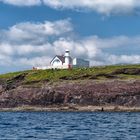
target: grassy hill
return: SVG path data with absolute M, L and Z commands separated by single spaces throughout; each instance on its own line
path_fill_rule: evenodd
M 18 76 L 24 75 L 24 83 L 28 84 L 36 82 L 50 81 L 53 82 L 63 80 L 87 80 L 85 79 L 97 80 L 116 79 L 140 79 L 140 65 L 116 65 L 114 66 L 104 66 L 88 68 L 76 68 L 68 70 L 58 70 L 60 69 L 52 70 L 32 70 L 17 72 L 9 73 L 1 75 L 0 74 L 0 79 L 7 80 L 13 79 L 14 78 Z
M 131 107 L 131 111 L 136 111 L 134 107 L 138 107 L 139 111 L 140 103 L 140 65 L 120 65 L 118 66 L 107 66 L 88 68 L 78 68 L 67 70 L 32 70 L 10 73 L 0 75 L 0 108 L 13 108 L 17 107 L 17 108 L 21 107 L 20 111 L 21 110 L 30 110 L 32 106 L 35 109 L 40 106 L 42 111 L 42 107 L 49 107 L 55 110 L 64 111 L 80 110 L 81 106 L 85 106 L 85 111 L 89 111 L 89 105 L 92 105 L 91 110 L 92 112 L 95 105 L 96 107 L 95 111 L 98 108 L 112 107 L 114 111 L 121 110 L 115 108 L 119 106 L 126 107 L 126 110 L 130 110 L 129 107 Z

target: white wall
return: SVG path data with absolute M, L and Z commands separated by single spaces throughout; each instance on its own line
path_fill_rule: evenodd
M 57 57 L 56 56 L 52 62 L 51 61 L 51 66 L 55 66 L 53 67 L 57 66 L 61 66 L 62 65 L 62 61 Z
M 73 67 L 89 67 L 89 61 L 83 60 L 84 59 L 74 58 L 73 61 Z

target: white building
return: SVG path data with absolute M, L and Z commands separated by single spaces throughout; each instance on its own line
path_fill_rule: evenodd
M 89 61 L 79 58 L 74 58 L 73 61 L 73 67 L 89 67 Z
M 59 56 L 61 55 L 57 55 L 51 60 L 50 65 L 51 63 L 51 68 L 65 69 L 72 68 L 72 58 L 70 57 L 70 53 L 67 49 L 65 52 L 65 55 Z
M 57 55 L 51 60 L 50 65 L 51 66 L 41 67 L 37 67 L 34 69 L 67 69 L 71 68 L 75 67 L 73 68 L 80 67 L 89 67 L 89 61 L 79 58 L 76 58 L 72 59 L 72 57 L 70 55 L 70 51 L 68 50 L 66 50 L 64 55 Z

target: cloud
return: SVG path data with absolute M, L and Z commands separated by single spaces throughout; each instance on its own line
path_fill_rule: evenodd
M 0 0 L 0 2 L 2 2 L 6 4 L 11 4 L 17 6 L 31 6 L 40 5 L 41 4 L 41 0 L 25 0 L 27 1 L 21 0 Z
M 50 22 L 51 21 L 46 21 L 42 23 L 34 23 L 28 22 L 17 24 L 13 26 L 6 30 L 0 30 L 0 66 L 18 67 L 16 68 L 22 67 L 26 67 L 30 68 L 33 66 L 44 66 L 49 65 L 50 60 L 57 54 L 62 55 L 66 49 L 70 49 L 72 57 L 78 57 L 90 60 L 91 65 L 101 65 L 122 64 L 126 63 L 131 64 L 140 63 L 140 36 L 129 37 L 125 36 L 119 36 L 108 38 L 101 38 L 97 36 L 81 37 L 75 37 L 75 33 L 70 19 L 61 20 Z
M 99 13 L 107 15 L 112 14 L 122 14 L 120 13 L 126 14 L 131 13 L 140 8 L 140 1 L 138 0 L 26 0 L 26 2 L 22 0 L 0 0 L 2 2 L 6 4 L 10 4 L 18 6 L 27 6 L 44 5 L 49 6 L 49 7 L 57 9 L 65 9 L 82 10 L 88 10 L 95 11 Z
M 72 52 L 72 55 L 78 57 L 82 57 L 91 61 L 91 65 L 102 65 L 121 64 L 135 64 L 140 63 L 140 40 L 140 36 L 134 37 L 121 36 L 109 38 L 100 38 L 96 36 L 91 36 L 86 38 L 78 40 L 63 39 L 62 38 L 54 42 L 53 45 L 55 48 L 57 53 L 58 52 L 61 50 L 68 49 Z
M 121 64 L 125 63 L 126 64 L 139 64 L 140 62 L 140 55 L 129 55 L 131 56 L 127 55 L 122 55 L 118 56 L 114 55 L 110 55 L 108 58 L 108 60 L 113 64 L 117 64 L 115 63 Z
M 53 8 L 60 9 L 79 9 L 92 10 L 97 12 L 100 13 L 108 15 L 112 13 L 114 14 L 123 13 L 129 13 L 136 9 L 140 7 L 140 1 L 138 0 L 50 0 L 52 1 L 48 0 L 43 0 L 45 4 Z
M 48 65 L 49 61 L 48 57 L 43 62 L 43 59 L 47 56 L 51 56 L 55 54 L 57 52 L 54 52 L 52 47 L 53 47 L 51 43 L 55 37 L 55 40 L 61 36 L 65 36 L 66 37 L 71 34 L 72 34 L 73 30 L 73 26 L 70 21 L 70 19 L 63 19 L 65 20 L 60 20 L 52 22 L 48 21 L 46 21 L 43 23 L 33 23 L 29 22 L 21 23 L 15 25 L 11 27 L 7 30 L 0 30 L 0 65 L 14 65 L 18 66 L 23 64 L 32 66 L 37 64 L 40 65 L 43 63 L 46 64 L 46 60 Z
M 9 30 L 5 30 L 1 31 L 0 40 L 4 40 L 4 38 L 8 38 L 7 39 L 6 41 L 11 43 L 28 44 L 28 43 L 33 44 L 39 44 L 45 41 L 48 41 L 46 40 L 50 37 L 58 36 L 57 37 L 61 35 L 68 34 L 70 35 L 70 31 L 71 33 L 73 29 L 71 22 L 70 24 L 70 19 L 64 19 L 66 20 L 62 20 L 54 21 L 55 22 L 46 21 L 43 23 L 32 23 L 30 22 L 20 23 L 9 28 Z

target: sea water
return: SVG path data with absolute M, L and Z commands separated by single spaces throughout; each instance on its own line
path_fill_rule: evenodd
M 22 140 L 27 139 L 31 140 L 33 139 L 42 140 L 46 139 L 47 140 L 140 140 L 140 113 L 109 113 L 95 112 L 91 113 L 83 112 L 32 112 L 1 112 L 0 115 L 0 139 L 17 139 Z

